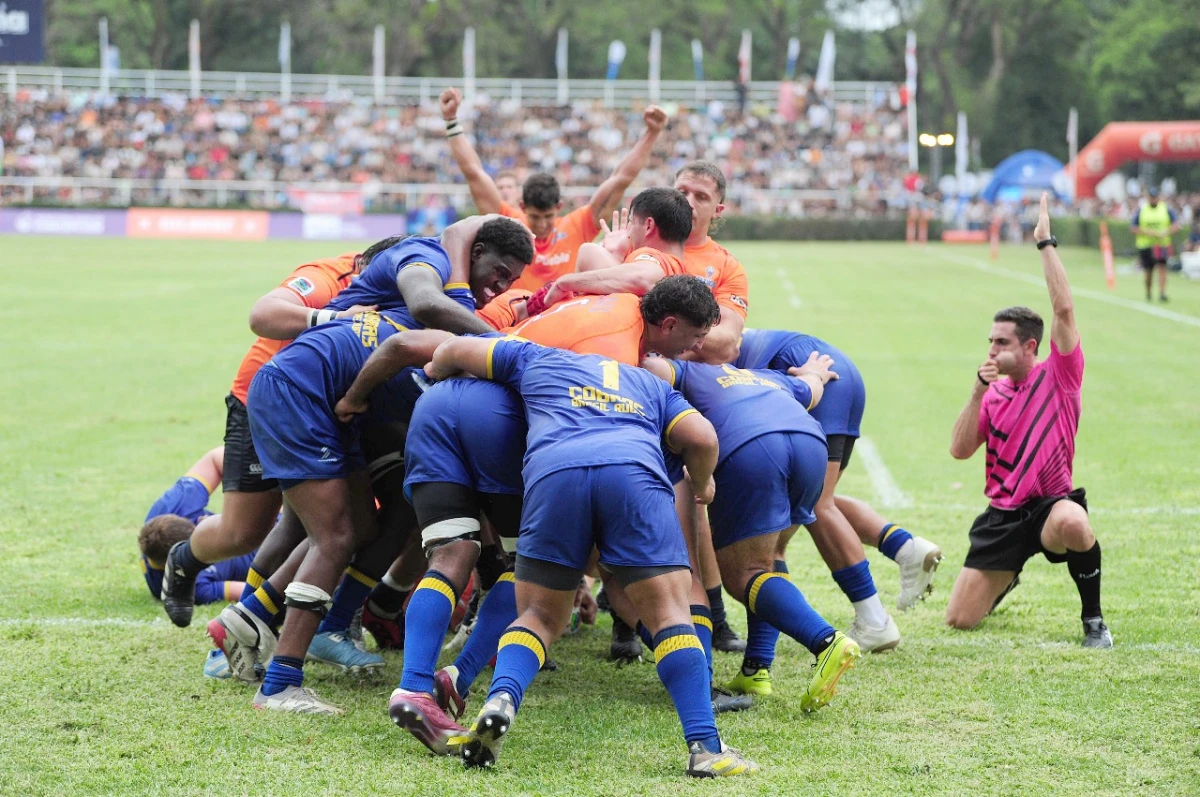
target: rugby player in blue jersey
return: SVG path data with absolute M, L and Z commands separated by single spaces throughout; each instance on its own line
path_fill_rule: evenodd
M 771 694 L 770 669 L 780 628 L 816 656 L 815 673 L 800 702 L 803 711 L 812 711 L 826 704 L 833 695 L 839 679 L 861 653 L 857 641 L 836 630 L 809 606 L 800 590 L 789 581 L 780 538 L 815 519 L 813 511 L 824 485 L 827 453 L 825 434 L 805 409 L 818 404 L 830 375 L 830 357 L 813 357 L 798 378 L 774 372 L 651 358 L 643 365 L 669 382 L 714 425 L 720 444 L 720 457 L 715 471 L 716 495 L 708 510 L 716 556 L 725 589 L 747 606 L 748 636 L 742 672 L 730 686 L 736 691 Z M 741 681 L 748 671 L 755 675 L 754 690 L 745 689 Z
M 815 509 L 816 519 L 806 527 L 839 586 L 855 607 L 856 619 L 848 633 L 867 651 L 880 651 L 895 648 L 900 639 L 899 630 L 880 602 L 862 547 L 864 543 L 874 546 L 901 566 L 901 589 L 896 608 L 906 612 L 929 592 L 942 553 L 937 545 L 883 520 L 866 502 L 834 494 L 841 474 L 848 465 L 860 428 L 866 400 L 865 384 L 853 361 L 837 348 L 813 336 L 787 331 L 746 329 L 735 365 L 739 368 L 794 372 L 805 365 L 813 353 L 830 355 L 834 362 L 831 369 L 840 377 L 828 385 L 822 402 L 813 409 L 812 416 L 820 423 L 828 441 L 829 455 L 824 488 Z
M 571 611 L 576 588 L 595 546 L 601 566 L 618 578 L 652 636 L 658 673 L 675 704 L 689 752 L 686 773 L 699 777 L 746 775 L 757 767 L 721 741 L 713 720 L 707 663 L 689 611 L 690 576 L 687 553 L 663 459 L 662 445 L 679 451 L 692 478 L 697 503 L 711 502 L 717 449 L 713 427 L 673 389 L 646 371 L 595 355 L 578 355 L 524 341 L 459 337 L 440 345 L 426 371 L 432 379 L 445 379 L 462 371 L 507 385 L 520 393 L 530 425 L 524 469 L 525 497 L 515 568 L 518 617 L 500 639 L 495 672 L 487 700 L 461 744 L 467 766 L 493 765 L 526 691 L 545 659 L 548 646 L 562 634 Z M 719 308 L 706 286 L 691 276 L 666 278 L 655 287 L 660 299 L 678 297 L 677 318 L 704 334 L 719 317 Z M 661 353 L 678 357 L 684 348 Z

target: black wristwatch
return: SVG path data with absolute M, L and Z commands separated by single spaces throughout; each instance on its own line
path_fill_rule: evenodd
M 1041 250 L 1048 246 L 1058 247 L 1058 242 L 1056 237 L 1052 235 L 1051 237 L 1045 240 L 1039 241 L 1036 244 L 1038 250 Z

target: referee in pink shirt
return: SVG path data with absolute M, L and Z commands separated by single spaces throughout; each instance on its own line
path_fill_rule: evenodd
M 1019 581 L 1019 574 L 1028 558 L 1041 553 L 1052 563 L 1066 563 L 1081 598 L 1085 648 L 1109 648 L 1114 644 L 1101 612 L 1101 548 L 1090 526 L 1084 489 L 1073 487 L 1072 468 L 1080 413 L 1084 358 L 1067 277 L 1056 250 L 1057 242 L 1050 232 L 1047 196 L 1043 193 L 1038 224 L 1034 231 L 1053 310 L 1048 357 L 1037 360 L 1044 333 L 1043 318 L 1027 307 L 1009 307 L 994 315 L 988 358 L 978 370 L 972 395 L 955 422 L 950 452 L 955 459 L 969 459 L 981 445 L 986 445 L 985 492 L 991 504 L 973 523 L 966 562 L 953 587 L 946 613 L 946 624 L 959 629 L 973 629 Z

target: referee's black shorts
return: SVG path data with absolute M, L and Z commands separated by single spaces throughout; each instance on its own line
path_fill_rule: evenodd
M 1040 553 L 1053 563 L 1066 562 L 1066 556 L 1046 550 L 1041 543 L 1041 532 L 1054 505 L 1061 500 L 1070 500 L 1087 510 L 1086 492 L 1084 488 L 1077 488 L 1068 494 L 1034 499 L 1014 509 L 1007 510 L 990 507 L 976 518 L 970 530 L 970 547 L 963 566 L 980 570 L 1020 572 L 1028 559 Z

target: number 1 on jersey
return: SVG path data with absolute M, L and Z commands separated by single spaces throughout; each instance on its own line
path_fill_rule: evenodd
M 612 360 L 604 360 L 600 363 L 602 374 L 602 384 L 604 389 L 615 391 L 619 390 L 619 362 Z

